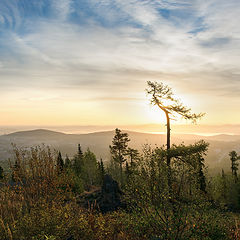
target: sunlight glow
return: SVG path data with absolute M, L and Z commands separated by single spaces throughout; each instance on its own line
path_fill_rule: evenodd
M 148 104 L 144 110 L 146 118 L 147 121 L 153 123 L 160 123 L 165 124 L 166 120 L 165 114 L 156 106 L 153 106 Z

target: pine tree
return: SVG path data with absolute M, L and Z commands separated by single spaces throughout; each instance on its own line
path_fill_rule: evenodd
M 84 178 L 86 186 L 90 186 L 94 184 L 95 184 L 98 176 L 97 175 L 97 162 L 96 157 L 94 153 L 90 151 L 89 147 L 86 152 L 85 152 L 83 156 L 83 160 L 84 166 L 82 170 L 82 177 Z
M 231 162 L 231 167 L 232 175 L 234 178 L 234 179 L 236 183 L 238 176 L 237 178 L 238 165 L 237 161 L 239 158 L 236 151 L 231 151 L 229 154 Z
M 131 148 L 128 148 L 126 154 L 127 155 L 129 156 L 130 160 L 130 167 L 133 168 L 135 163 L 134 163 L 138 158 L 139 160 L 139 151 L 135 149 Z
M 171 116 L 176 117 L 177 115 L 187 120 L 192 120 L 194 123 L 198 119 L 205 115 L 202 113 L 199 114 L 191 113 L 191 109 L 183 105 L 174 95 L 171 88 L 169 86 L 165 85 L 161 82 L 159 82 L 161 83 L 148 81 L 147 83 L 148 85 L 148 89 L 146 89 L 147 95 L 148 93 L 151 97 L 151 101 L 150 99 L 151 104 L 158 106 L 161 111 L 163 111 L 166 117 L 167 133 L 167 150 L 169 150 L 171 146 L 170 141 L 170 130 L 171 132 L 170 124 Z M 171 191 L 172 187 L 171 172 L 171 157 L 168 153 L 166 157 L 168 169 L 168 183 L 170 191 Z
M 66 155 L 64 167 L 65 165 L 65 168 L 70 168 L 71 166 L 71 162 L 68 156 L 69 155 Z
M 131 171 L 129 167 L 128 162 L 126 162 L 126 168 L 125 172 L 127 180 L 127 182 L 131 174 Z
M 81 149 L 81 145 L 79 143 L 78 145 L 78 151 L 76 155 L 74 156 L 73 163 L 73 167 L 75 172 L 77 176 L 80 176 L 82 174 L 84 166 L 83 157 L 83 153 Z
M 110 147 L 110 151 L 112 155 L 113 160 L 119 164 L 120 170 L 120 177 L 121 185 L 123 185 L 123 170 L 122 166 L 123 164 L 126 160 L 125 156 L 127 152 L 128 143 L 130 140 L 127 133 L 122 133 L 120 129 L 116 128 L 115 131 L 115 135 L 112 141 L 112 146 L 108 146 Z
M 58 173 L 61 173 L 63 171 L 64 167 L 64 162 L 60 151 L 59 151 L 57 159 L 57 169 Z
M 83 157 L 83 153 L 81 147 L 80 143 L 79 145 L 78 143 L 78 157 L 81 158 Z
M 204 192 L 206 193 L 206 179 L 203 171 L 204 165 L 204 158 L 200 155 L 198 158 L 198 179 L 199 189 Z
M 99 168 L 98 166 L 99 170 L 100 178 L 101 185 L 103 182 L 103 181 L 105 174 L 105 170 L 104 165 L 101 157 L 99 164 Z

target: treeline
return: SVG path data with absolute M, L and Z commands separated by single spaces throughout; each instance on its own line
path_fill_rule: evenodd
M 231 173 L 214 177 L 208 176 L 204 161 L 208 148 L 208 143 L 200 141 L 190 145 L 171 145 L 171 134 L 170 121 L 172 117 L 180 116 L 187 120 L 195 121 L 203 116 L 203 113 L 195 114 L 181 103 L 173 94 L 171 88 L 161 83 L 148 82 L 147 93 L 151 95 L 151 103 L 157 106 L 166 115 L 167 137 L 166 146 L 158 147 L 144 145 L 142 153 L 129 147 L 130 139 L 127 133 L 123 133 L 120 129 L 116 129 L 112 142 L 109 148 L 111 156 L 110 162 L 97 161 L 96 156 L 88 149 L 83 153 L 80 144 L 75 155 L 71 160 L 68 156 L 63 159 L 61 152 L 54 152 L 48 147 L 40 146 L 25 150 L 14 147 L 15 158 L 11 174 L 5 176 L 0 168 L 1 185 L 0 190 L 0 240 L 80 240 L 170 240 L 183 240 L 240 239 L 240 181 L 237 174 L 239 157 L 236 152 L 230 152 L 231 168 Z
M 91 186 L 101 186 L 105 172 L 105 171 L 102 159 L 98 161 L 95 155 L 89 148 L 83 153 L 82 149 L 80 144 L 78 144 L 77 153 L 70 159 L 67 154 L 64 159 L 60 151 L 56 151 L 52 152 L 49 147 L 42 146 L 38 146 L 33 148 L 29 151 L 18 149 L 15 145 L 13 150 L 15 154 L 15 160 L 13 165 L 10 165 L 11 171 L 11 184 L 16 185 L 25 183 L 27 178 L 29 174 L 32 174 L 31 178 L 35 178 L 37 176 L 41 179 L 47 177 L 43 174 L 47 174 L 48 177 L 50 173 L 51 174 L 59 178 L 64 178 L 69 177 L 72 181 L 71 186 L 73 192 L 77 193 L 81 193 L 85 190 L 89 190 Z
M 212 177 L 209 178 L 209 184 L 212 196 L 215 202 L 221 206 L 221 208 L 228 210 L 239 212 L 240 210 L 240 180 L 238 176 L 238 168 L 240 157 L 237 153 L 236 151 L 232 151 L 230 152 L 229 153 L 229 171 L 225 173 L 224 169 L 223 171 L 216 176 Z
M 140 239 L 239 239 L 239 215 L 230 211 L 233 210 L 238 211 L 239 198 L 239 181 L 236 173 L 237 161 L 232 166 L 232 174 L 223 174 L 213 178 L 208 176 L 204 164 L 204 160 L 208 147 L 208 143 L 201 141 L 191 145 L 172 145 L 170 149 L 145 145 L 142 152 L 136 150 L 129 147 L 130 139 L 127 133 L 123 133 L 120 129 L 116 129 L 112 142 L 109 148 L 111 155 L 111 161 L 104 164 L 102 160 L 97 161 L 96 156 L 88 148 L 84 153 L 79 144 L 74 158 L 64 157 L 57 151 L 52 151 L 49 147 L 43 146 L 34 147 L 29 150 L 14 148 L 15 156 L 14 164 L 10 166 L 12 170 L 11 174 L 3 176 L 0 195 L 0 239 L 77 239 Z M 113 205 L 106 211 L 102 211 L 101 204 Z M 167 161 L 168 157 L 171 161 L 170 168 Z M 231 157 L 231 163 L 237 157 Z

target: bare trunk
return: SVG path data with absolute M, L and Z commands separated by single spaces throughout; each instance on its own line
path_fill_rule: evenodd
M 167 150 L 171 149 L 170 148 L 170 130 L 171 132 L 170 125 L 170 120 L 168 112 L 165 112 L 167 120 Z M 170 165 L 170 159 L 168 159 L 167 164 Z
M 172 187 L 171 170 L 171 157 L 169 153 L 169 150 L 171 146 L 170 143 L 170 130 L 171 132 L 170 125 L 170 119 L 169 114 L 166 110 L 165 113 L 167 121 L 167 163 L 168 171 L 167 175 L 168 179 L 168 183 L 169 191 L 170 195 L 172 195 Z

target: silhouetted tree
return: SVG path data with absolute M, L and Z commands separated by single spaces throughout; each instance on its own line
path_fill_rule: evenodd
M 61 173 L 63 170 L 64 166 L 64 162 L 60 151 L 59 151 L 57 159 L 57 167 L 58 173 Z
M 64 167 L 65 165 L 65 168 L 70 168 L 71 166 L 71 162 L 68 156 L 69 155 L 66 155 Z
M 81 147 L 80 143 L 79 145 L 78 143 L 78 155 L 80 158 L 83 157 L 83 153 Z
M 96 157 L 94 153 L 90 151 L 89 147 L 86 152 L 85 152 L 83 156 L 84 167 L 83 171 L 84 170 L 82 174 L 85 181 L 85 183 L 87 186 L 88 187 L 91 185 L 95 184 L 97 180 L 97 162 Z
M 100 177 L 100 182 L 102 185 L 103 181 L 105 174 L 105 170 L 104 165 L 102 159 L 101 157 L 100 162 L 98 162 L 98 165 Z
M 206 178 L 203 171 L 204 167 L 204 159 L 201 155 L 199 156 L 198 157 L 198 165 L 197 169 L 198 175 L 198 179 L 199 189 L 204 192 L 206 193 Z
M 239 158 L 236 151 L 231 151 L 229 154 L 231 162 L 231 166 L 232 176 L 234 176 L 235 182 L 237 181 L 237 177 L 238 165 L 237 161 Z
M 175 97 L 173 93 L 171 88 L 169 86 L 165 85 L 161 82 L 160 83 L 148 81 L 147 83 L 148 85 L 148 89 L 146 89 L 147 94 L 151 95 L 151 104 L 158 106 L 165 114 L 167 123 L 167 150 L 169 150 L 171 146 L 170 141 L 170 132 L 171 130 L 170 125 L 170 121 L 171 117 L 175 117 L 179 115 L 185 119 L 190 120 L 194 122 L 205 114 L 201 113 L 199 114 L 191 113 L 191 109 L 186 107 L 177 99 Z M 170 188 L 171 182 L 171 168 L 170 166 L 171 162 L 171 158 L 169 154 L 167 156 L 168 176 L 169 186 Z
M 115 135 L 112 141 L 112 147 L 110 144 L 110 151 L 112 155 L 113 160 L 119 164 L 120 168 L 120 179 L 122 185 L 123 183 L 123 178 L 122 171 L 123 173 L 122 165 L 126 160 L 125 156 L 127 152 L 128 143 L 130 140 L 127 133 L 122 133 L 120 129 L 116 128 L 115 133 Z
M 131 148 L 128 148 L 126 152 L 126 155 L 128 155 L 130 159 L 130 167 L 133 167 L 134 166 L 134 162 L 139 158 L 139 151 L 135 149 Z
M 77 175 L 80 176 L 83 170 L 84 165 L 83 158 L 83 153 L 81 149 L 81 145 L 79 143 L 78 146 L 78 151 L 76 155 L 74 156 L 73 163 L 73 168 Z
M 126 168 L 125 172 L 127 180 L 128 182 L 129 177 L 131 174 L 132 173 L 129 167 L 128 162 L 126 162 Z

